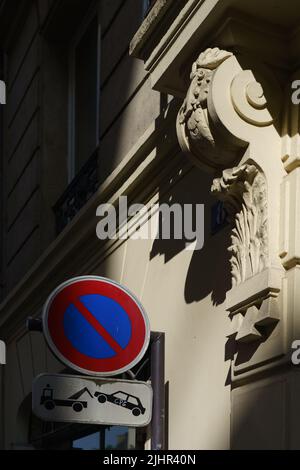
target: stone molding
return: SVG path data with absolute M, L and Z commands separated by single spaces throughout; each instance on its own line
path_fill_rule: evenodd
M 285 104 L 283 113 L 282 128 L 282 161 L 288 174 L 300 166 L 300 136 L 299 123 L 300 117 L 299 104 L 293 104 L 291 97 L 294 90 L 292 87 L 293 80 L 300 80 L 300 69 L 297 72 L 293 74 L 287 84 L 285 92 Z

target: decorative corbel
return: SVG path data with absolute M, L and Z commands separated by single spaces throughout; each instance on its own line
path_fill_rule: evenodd
M 279 116 L 281 104 L 281 89 L 270 70 L 261 64 L 250 64 L 250 68 L 244 69 L 245 59 L 236 57 L 230 52 L 214 48 L 210 48 L 200 54 L 197 60 L 193 63 L 190 77 L 191 81 L 186 95 L 177 117 L 177 132 L 179 143 L 183 151 L 188 154 L 195 164 L 206 170 L 214 172 L 231 167 L 240 160 L 249 143 L 264 134 L 270 134 Z M 264 128 L 265 132 L 260 132 Z
M 229 164 L 237 157 L 231 148 L 227 148 L 223 145 L 218 145 L 217 131 L 212 124 L 208 106 L 208 97 L 211 85 L 212 76 L 217 67 L 228 58 L 232 56 L 232 53 L 214 48 L 216 49 L 209 49 L 199 55 L 197 60 L 193 63 L 190 78 L 191 82 L 185 99 L 178 114 L 177 121 L 177 133 L 180 145 L 183 151 L 189 154 L 195 164 L 209 170 L 210 169 L 216 170 Z
M 265 66 L 235 55 L 231 52 L 213 48 L 202 52 L 192 66 L 188 91 L 177 117 L 177 134 L 181 148 L 197 166 L 215 175 L 212 186 L 212 193 L 224 202 L 232 226 L 230 251 L 231 259 L 232 289 L 227 293 L 226 302 L 231 318 L 238 318 L 235 334 L 237 342 L 264 342 L 272 329 L 270 325 L 276 326 L 280 318 L 278 298 L 282 285 L 283 271 L 279 256 L 279 225 L 280 184 L 285 172 L 281 160 L 281 136 L 277 129 L 280 113 L 282 92 L 271 70 Z

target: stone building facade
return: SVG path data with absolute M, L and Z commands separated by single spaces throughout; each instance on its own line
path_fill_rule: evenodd
M 299 379 L 297 367 L 291 363 L 292 343 L 300 337 L 298 280 L 299 276 L 299 106 L 292 101 L 293 84 L 298 76 L 300 39 L 298 1 L 256 0 L 124 0 L 2 0 L 0 7 L 1 78 L 6 82 L 7 102 L 1 108 L 1 279 L 0 336 L 7 346 L 7 364 L 0 367 L 0 435 L 2 448 L 69 448 L 85 436 L 100 434 L 100 446 L 151 447 L 151 429 L 136 430 L 69 428 L 38 422 L 31 412 L 31 380 L 41 372 L 62 372 L 63 368 L 46 347 L 42 333 L 26 331 L 26 317 L 39 317 L 48 294 L 67 278 L 88 274 L 104 276 L 124 284 L 141 300 L 149 316 L 152 330 L 165 334 L 165 402 L 164 447 L 172 449 L 287 449 L 300 447 L 297 425 Z M 204 204 L 204 244 L 201 250 L 187 248 L 183 240 L 138 239 L 131 236 L 100 241 L 96 236 L 96 208 L 102 203 L 117 204 L 119 196 L 127 196 L 130 203 L 146 204 L 148 217 L 159 226 L 156 208 L 160 203 Z M 135 216 L 130 221 L 131 234 L 139 231 L 144 222 Z M 111 444 L 114 431 L 119 444 Z

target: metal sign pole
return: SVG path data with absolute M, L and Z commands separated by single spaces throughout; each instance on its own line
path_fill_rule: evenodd
M 151 335 L 151 380 L 153 392 L 153 410 L 151 426 L 151 450 L 161 450 L 165 449 L 165 337 L 164 333 L 152 332 Z
M 6 347 L 4 341 L 0 340 L 0 365 L 5 365 L 6 363 Z
M 4 82 L 5 81 L 0 80 L 0 104 L 6 104 L 6 86 Z
M 4 375 L 5 371 L 4 370 L 4 366 L 6 363 L 6 346 L 4 342 L 5 341 L 0 340 L 0 448 L 3 449 L 4 447 Z

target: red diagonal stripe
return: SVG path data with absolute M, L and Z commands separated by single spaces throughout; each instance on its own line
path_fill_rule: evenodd
M 72 302 L 75 307 L 89 323 L 98 333 L 109 345 L 117 354 L 121 353 L 123 351 L 121 347 L 115 340 L 108 332 L 92 314 L 84 305 L 80 300 L 76 299 L 72 301 Z

